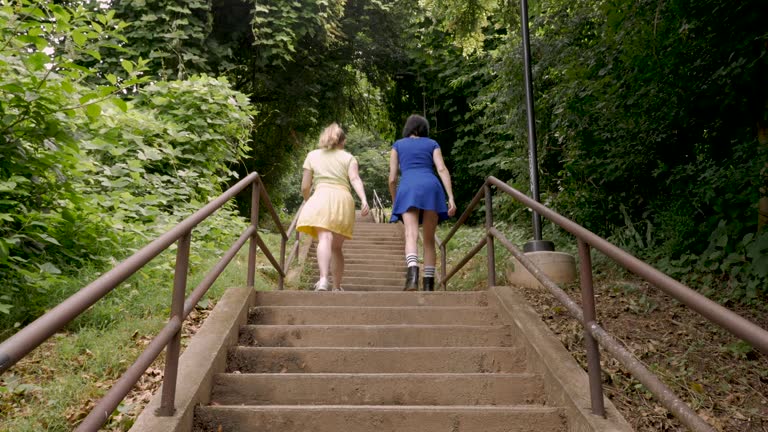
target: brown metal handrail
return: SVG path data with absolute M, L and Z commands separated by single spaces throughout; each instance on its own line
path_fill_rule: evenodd
M 598 250 L 621 265 L 665 292 L 709 320 L 749 343 L 764 354 L 768 354 L 768 331 L 682 284 L 567 218 L 539 203 L 494 177 L 488 177 L 459 219 L 439 245 L 441 253 L 441 276 L 440 285 L 445 291 L 449 279 L 485 246 L 487 247 L 488 274 L 488 287 L 495 286 L 495 267 L 494 240 L 498 240 L 535 278 L 553 294 L 584 327 L 584 332 L 592 408 L 593 414 L 605 416 L 603 401 L 599 345 L 613 355 L 671 412 L 684 424 L 692 430 L 714 432 L 713 428 L 677 396 L 616 339 L 596 322 L 595 303 L 592 282 L 592 268 L 590 247 Z M 550 279 L 521 251 L 493 226 L 493 218 L 491 186 L 495 187 L 574 235 L 578 242 L 580 265 L 580 279 L 583 309 Z M 486 234 L 468 254 L 446 274 L 446 261 L 447 243 L 464 223 L 483 197 L 485 198 L 485 228 Z
M 293 219 L 287 231 L 287 238 L 289 238 L 293 235 L 295 235 L 294 245 L 290 254 L 285 264 L 284 268 L 289 269 L 293 261 L 298 255 L 300 244 L 299 240 L 300 234 L 296 228 L 299 216 L 304 206 L 304 202 L 302 202 Z
M 377 223 L 387 223 L 386 212 L 382 202 L 379 197 L 375 189 L 373 191 L 373 200 L 374 221 Z
M 255 279 L 255 256 L 259 246 L 278 272 L 278 289 L 282 289 L 286 273 L 285 256 L 286 243 L 295 230 L 298 212 L 286 233 L 267 193 L 261 194 L 264 187 L 258 174 L 252 173 L 167 232 L 15 334 L 0 344 L 0 374 L 8 369 L 64 326 L 70 322 L 173 244 L 178 241 L 170 319 L 134 362 L 96 405 L 77 428 L 78 432 L 96 431 L 103 425 L 139 379 L 161 352 L 166 347 L 166 362 L 161 403 L 156 415 L 173 416 L 179 356 L 181 349 L 181 327 L 185 319 L 246 242 L 250 239 L 247 286 L 253 288 Z M 192 229 L 249 186 L 252 186 L 251 219 L 248 227 L 185 300 Z M 267 209 L 281 235 L 280 260 L 276 260 L 258 233 L 258 215 L 260 198 L 267 205 Z

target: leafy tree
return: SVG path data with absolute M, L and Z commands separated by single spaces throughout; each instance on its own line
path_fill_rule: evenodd
M 9 2 L 0 6 L 0 73 L 4 78 L 0 90 L 0 111 L 3 120 L 0 131 L 0 281 L 0 323 L 29 321 L 64 294 L 57 291 L 57 282 L 82 267 L 110 263 L 176 221 L 216 195 L 232 173 L 228 168 L 247 150 L 251 111 L 246 97 L 231 90 L 226 81 L 199 76 L 183 82 L 161 82 L 135 89 L 146 82 L 144 61 L 122 60 L 122 71 L 103 75 L 96 69 L 73 62 L 72 58 L 98 57 L 110 40 L 117 38 L 124 25 L 108 11 L 94 13 L 83 8 L 25 2 Z M 121 99 L 130 87 L 133 101 Z M 208 234 L 215 236 L 228 229 L 224 227 Z
M 138 0 L 115 0 L 109 5 L 116 17 L 131 24 L 123 33 L 125 43 L 121 45 L 135 55 L 149 60 L 148 68 L 161 79 L 183 79 L 191 75 L 212 71 L 216 65 L 225 62 L 230 55 L 229 47 L 220 44 L 210 36 L 213 27 L 212 0 L 189 0 L 185 1 L 167 0 L 154 1 Z M 102 67 L 113 70 L 116 66 L 118 59 L 105 57 Z M 101 8 L 97 2 L 93 7 Z
M 680 270 L 709 275 L 704 281 L 729 280 L 736 298 L 752 300 L 765 283 L 763 234 L 756 235 L 755 207 L 766 184 L 766 150 L 759 143 L 766 119 L 766 34 L 759 24 L 760 6 L 755 0 L 730 6 L 712 1 L 630 2 L 621 0 L 592 2 L 554 0 L 536 4 L 531 12 L 535 99 L 543 199 L 587 227 L 650 259 L 698 256 L 705 266 L 679 265 Z M 419 51 L 435 57 L 430 50 L 452 43 L 463 48 L 463 55 L 475 65 L 455 75 L 451 62 L 437 61 L 439 73 L 430 74 L 426 94 L 445 88 L 441 99 L 465 97 L 469 108 L 463 117 L 476 123 L 458 130 L 452 153 L 458 176 L 472 169 L 518 182 L 525 179 L 527 152 L 520 43 L 510 9 L 498 4 L 502 11 L 498 19 L 479 12 L 491 10 L 481 2 L 466 6 L 443 1 L 450 9 L 432 13 L 433 30 L 453 32 L 454 37 L 420 39 Z M 483 31 L 483 46 L 467 53 L 466 34 Z
M 247 94 L 257 111 L 248 162 L 235 168 L 240 172 L 259 171 L 267 185 L 278 185 L 307 140 L 332 121 L 346 122 L 353 117 L 360 123 L 364 122 L 370 105 L 359 83 L 360 73 L 376 86 L 388 82 L 394 58 L 404 58 L 399 41 L 402 18 L 411 15 L 402 5 L 413 1 L 357 0 L 353 1 L 323 0 L 279 1 L 266 3 L 248 0 L 177 2 L 172 1 L 152 2 L 125 0 L 114 3 L 117 16 L 134 24 L 127 30 L 124 48 L 150 59 L 149 72 L 159 78 L 182 76 L 184 71 L 227 75 L 236 89 Z
M 90 255 L 101 255 L 108 245 L 94 240 L 92 234 L 105 230 L 95 208 L 82 205 L 82 197 L 77 190 L 80 162 L 80 141 L 91 120 L 100 116 L 103 107 L 114 102 L 121 107 L 125 106 L 115 95 L 121 89 L 113 84 L 86 88 L 80 85 L 94 73 L 70 61 L 71 54 L 97 56 L 101 41 L 94 29 L 110 35 L 124 26 L 109 13 L 90 15 L 83 7 L 67 8 L 56 5 L 48 7 L 32 2 L 4 2 L 0 8 L 0 74 L 4 77 L 0 92 L 0 112 L 2 119 L 0 134 L 0 152 L 4 155 L 0 161 L 0 267 L 3 289 L 0 293 L 0 312 L 9 313 L 14 304 L 23 312 L 37 309 L 51 285 L 60 275 L 64 266 L 77 264 Z M 123 73 L 124 86 L 142 82 L 138 75 L 141 65 L 127 62 L 133 71 Z M 59 49 L 49 48 L 55 42 Z M 107 236 L 106 243 L 115 241 Z M 91 235 L 77 235 L 80 231 Z

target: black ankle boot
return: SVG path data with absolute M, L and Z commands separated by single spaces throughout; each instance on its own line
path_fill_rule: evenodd
M 405 283 L 404 291 L 417 291 L 418 287 L 419 267 L 417 266 L 411 266 L 407 268 L 406 280 Z
M 434 291 L 434 287 L 435 279 L 434 277 L 425 277 L 422 279 L 423 285 L 423 290 L 426 291 Z

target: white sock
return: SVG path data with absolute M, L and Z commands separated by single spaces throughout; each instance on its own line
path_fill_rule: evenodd
M 418 266 L 418 256 L 415 254 L 410 254 L 406 255 L 406 263 L 408 267 L 414 266 Z
M 435 274 L 436 267 L 434 266 L 424 266 L 424 272 L 423 277 L 428 278 L 434 278 Z

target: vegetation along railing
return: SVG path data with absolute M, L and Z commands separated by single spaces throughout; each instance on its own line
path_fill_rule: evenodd
M 715 430 L 700 417 L 612 336 L 596 322 L 595 301 L 593 290 L 590 248 L 596 249 L 709 320 L 749 343 L 763 353 L 768 355 L 768 332 L 755 324 L 666 275 L 581 226 L 527 196 L 494 177 L 488 177 L 465 211 L 442 241 L 438 241 L 441 254 L 441 288 L 445 290 L 447 282 L 475 255 L 485 246 L 487 250 L 488 286 L 495 286 L 496 280 L 494 241 L 498 240 L 534 277 L 554 295 L 583 326 L 584 332 L 592 411 L 596 415 L 605 416 L 603 401 L 599 345 L 621 362 L 673 415 L 694 432 Z M 494 226 L 491 186 L 505 193 L 574 235 L 578 242 L 580 283 L 583 309 L 550 279 L 498 230 Z M 477 245 L 446 274 L 446 258 L 447 244 L 454 234 L 465 222 L 483 197 L 485 201 L 485 224 L 486 234 Z
M 255 257 L 259 247 L 278 272 L 278 289 L 282 289 L 287 270 L 298 249 L 298 241 L 294 245 L 293 250 L 287 264 L 285 260 L 286 245 L 295 228 L 296 218 L 285 231 L 257 173 L 252 173 L 170 230 L 18 332 L 0 345 L 0 373 L 6 370 L 87 309 L 173 244 L 178 243 L 171 303 L 171 315 L 168 322 L 137 359 L 98 403 L 78 427 L 77 432 L 97 431 L 166 346 L 166 362 L 161 403 L 157 414 L 163 416 L 173 415 L 178 365 L 181 348 L 181 333 L 182 323 L 245 243 L 250 239 L 247 278 L 247 287 L 254 287 L 256 267 Z M 192 231 L 200 223 L 249 186 L 252 192 L 250 223 L 241 235 L 185 300 Z M 258 233 L 259 204 L 263 200 L 281 236 L 279 260 L 272 254 Z

